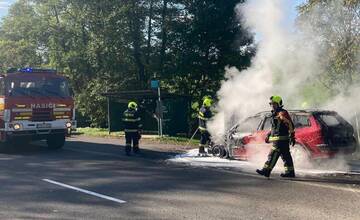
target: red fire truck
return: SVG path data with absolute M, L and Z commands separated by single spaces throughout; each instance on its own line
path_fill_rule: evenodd
M 65 142 L 65 138 L 72 130 L 76 128 L 75 112 L 74 101 L 69 91 L 68 81 L 65 77 L 58 75 L 56 71 L 48 69 L 43 69 L 23 68 L 0 75 L 0 142 L 19 142 L 24 143 L 36 140 L 46 140 L 49 148 L 56 149 L 62 148 Z

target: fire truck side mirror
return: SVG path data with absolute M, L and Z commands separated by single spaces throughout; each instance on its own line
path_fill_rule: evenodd
M 73 96 L 75 95 L 73 89 L 71 88 L 70 87 L 69 92 L 71 97 L 75 97 Z

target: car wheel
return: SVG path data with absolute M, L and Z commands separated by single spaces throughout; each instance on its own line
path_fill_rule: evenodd
M 47 144 L 50 149 L 60 149 L 64 146 L 65 142 L 65 134 L 56 134 L 58 135 L 53 135 L 47 138 Z
M 224 147 L 220 145 L 216 145 L 212 148 L 212 152 L 213 156 L 222 158 L 224 154 Z
M 311 163 L 310 153 L 306 150 L 304 146 L 297 144 L 295 146 L 291 147 L 290 151 L 292 156 L 295 167 L 297 167 L 308 168 L 312 166 Z

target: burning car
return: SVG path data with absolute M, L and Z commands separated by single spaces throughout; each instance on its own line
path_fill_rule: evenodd
M 354 133 L 354 127 L 336 112 L 332 111 L 310 110 L 291 110 L 289 112 L 295 125 L 296 137 L 296 145 L 291 150 L 297 154 L 310 159 L 325 158 L 330 158 L 340 153 L 345 154 L 350 154 L 356 151 L 358 145 Z M 271 112 L 261 112 L 244 120 L 243 122 L 232 127 L 226 135 L 224 146 L 218 145 L 212 147 L 211 151 L 215 156 L 226 157 L 243 160 L 248 160 L 252 155 L 256 154 L 260 151 L 269 151 L 271 144 L 266 144 L 265 139 L 271 128 Z

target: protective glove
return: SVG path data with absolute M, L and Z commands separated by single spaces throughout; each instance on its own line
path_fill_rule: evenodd
M 295 145 L 296 141 L 295 137 L 295 133 L 291 133 L 290 136 L 290 145 L 293 146 Z
M 270 143 L 270 139 L 269 141 L 271 134 L 270 132 L 269 132 L 266 137 L 265 139 L 265 143 Z

